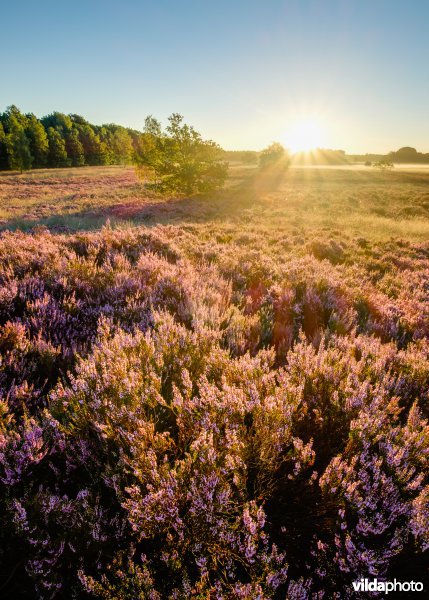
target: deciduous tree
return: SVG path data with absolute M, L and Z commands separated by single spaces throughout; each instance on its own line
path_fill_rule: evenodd
M 49 166 L 54 167 L 64 167 L 69 165 L 69 163 L 64 140 L 58 131 L 52 127 L 49 127 L 48 131 L 49 149 Z
M 33 167 L 38 168 L 45 166 L 47 162 L 49 147 L 48 137 L 44 128 L 40 121 L 32 114 L 28 114 L 27 117 L 27 124 L 25 130 L 30 146 L 30 151 L 33 157 Z
M 76 128 L 72 128 L 69 133 L 65 141 L 65 148 L 72 167 L 73 166 L 81 166 L 85 164 L 85 159 L 83 146 L 79 139 L 78 132 Z
M 10 168 L 13 170 L 18 170 L 22 172 L 31 168 L 33 158 L 31 154 L 29 141 L 27 137 L 23 126 L 14 115 L 11 115 L 9 121 L 9 132 L 6 138 L 6 142 Z
M 7 169 L 8 165 L 8 160 L 6 140 L 6 136 L 2 122 L 0 120 L 0 170 L 3 169 Z
M 106 150 L 105 146 L 103 147 L 99 136 L 95 133 L 93 128 L 88 124 L 79 127 L 79 138 L 83 146 L 85 157 L 85 162 L 90 165 L 94 165 L 105 164 L 106 160 L 102 158 L 103 150 L 105 153 Z
M 152 117 L 146 118 L 145 129 L 146 136 L 142 151 L 136 160 L 140 166 L 146 166 L 153 169 L 158 184 L 158 188 L 164 191 L 182 194 L 191 194 L 197 192 L 207 192 L 222 186 L 226 178 L 228 166 L 226 162 L 221 160 L 221 149 L 213 140 L 204 140 L 199 132 L 189 125 L 183 123 L 183 118 L 180 114 L 174 113 L 169 118 L 169 124 L 163 133 L 158 121 Z
M 133 150 L 132 140 L 125 128 L 119 127 L 113 132 L 110 141 L 110 145 L 113 157 L 113 162 L 116 164 L 128 164 L 131 159 Z

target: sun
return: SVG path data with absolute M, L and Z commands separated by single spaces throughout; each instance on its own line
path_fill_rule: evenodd
M 296 121 L 285 134 L 285 142 L 287 146 L 293 153 L 302 152 L 306 152 L 324 146 L 324 132 L 322 126 L 318 121 L 311 118 L 307 118 L 299 121 Z

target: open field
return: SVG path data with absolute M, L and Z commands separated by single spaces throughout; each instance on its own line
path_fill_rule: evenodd
M 111 167 L 0 174 L 0 479 L 0 506 L 3 522 L 0 532 L 0 598 L 212 599 L 363 600 L 369 596 L 353 592 L 352 582 L 363 577 L 428 582 L 429 514 L 429 171 L 409 168 L 382 173 L 370 169 L 294 168 L 284 171 L 234 166 L 225 190 L 208 197 L 165 199 L 148 195 L 131 168 Z
M 415 241 L 428 239 L 429 227 L 429 168 L 397 168 L 392 172 L 383 173 L 358 165 L 357 168 L 339 167 L 294 167 L 284 173 L 261 173 L 254 167 L 232 166 L 226 190 L 211 197 L 169 200 L 149 196 L 131 167 L 97 167 L 93 168 L 44 170 L 21 175 L 6 172 L 0 173 L 0 227 L 29 229 L 39 223 L 58 231 L 97 229 L 109 219 L 111 224 L 121 226 L 137 222 L 144 225 L 220 222 L 224 223 L 251 222 L 255 225 L 291 231 L 297 228 L 304 233 L 338 231 L 342 235 L 362 235 L 375 240 L 387 239 L 393 236 Z

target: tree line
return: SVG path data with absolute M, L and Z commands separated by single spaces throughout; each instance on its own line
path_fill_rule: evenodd
M 429 163 L 429 153 L 418 152 L 415 148 L 406 146 L 399 149 L 400 150 L 390 152 L 386 158 L 390 161 L 396 163 Z
M 395 151 L 392 151 L 387 154 L 369 154 L 369 153 L 361 155 L 348 155 L 351 161 L 356 162 L 363 162 L 368 165 L 381 163 L 412 164 L 429 164 L 429 153 L 418 152 L 414 147 L 404 146 Z
M 56 112 L 39 119 L 32 113 L 24 114 L 13 104 L 0 114 L 0 170 L 17 170 L 22 172 L 34 168 L 78 167 L 86 165 L 136 164 L 138 174 L 144 179 L 147 185 L 165 193 L 183 193 L 206 192 L 221 187 L 226 179 L 228 164 L 225 160 L 225 152 L 213 140 L 204 140 L 199 132 L 184 122 L 181 115 L 174 113 L 169 117 L 167 126 L 163 129 L 160 122 L 150 115 L 146 118 L 142 132 L 114 124 L 98 126 L 90 124 L 80 115 Z
M 28 170 L 32 168 L 47 168 L 92 165 L 130 164 L 139 144 L 140 132 L 114 124 L 94 125 L 85 120 L 82 116 L 74 114 L 67 115 L 56 111 L 40 119 L 31 113 L 23 114 L 14 104 L 0 114 L 0 170 Z

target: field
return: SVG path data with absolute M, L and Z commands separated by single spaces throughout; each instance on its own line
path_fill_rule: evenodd
M 113 226 L 199 223 L 240 222 L 241 227 L 250 223 L 265 227 L 312 234 L 320 232 L 354 236 L 366 235 L 369 240 L 378 241 L 396 237 L 413 241 L 428 240 L 429 214 L 429 168 L 406 166 L 387 173 L 359 166 L 345 167 L 292 168 L 283 173 L 261 172 L 254 167 L 233 165 L 230 170 L 230 177 L 225 191 L 212 198 L 196 198 L 183 200 L 151 198 L 131 167 L 87 167 L 79 169 L 40 170 L 21 175 L 0 171 L 0 229 L 29 229 L 37 224 L 45 225 L 55 232 L 99 229 L 108 219 Z
M 26 174 L 0 172 L 0 506 L 3 522 L 0 532 L 0 598 L 221 599 L 321 599 L 368 598 L 353 591 L 352 582 L 364 577 L 428 582 L 429 516 L 429 170 L 406 167 L 383 173 L 366 167 L 261 169 L 235 164 L 225 189 L 209 197 L 165 198 L 150 195 L 130 167 L 107 167 L 36 171 Z

